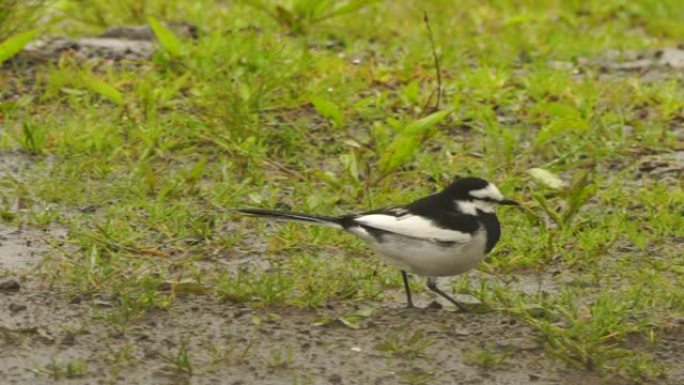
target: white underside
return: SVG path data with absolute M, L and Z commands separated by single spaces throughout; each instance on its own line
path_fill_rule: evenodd
M 486 241 L 486 232 L 481 230 L 474 234 L 469 241 L 462 243 L 455 242 L 451 244 L 425 239 L 412 238 L 398 234 L 383 234 L 383 242 L 378 242 L 360 227 L 349 228 L 349 231 L 368 243 L 374 248 L 387 263 L 413 274 L 430 277 L 449 276 L 461 274 L 475 267 L 485 257 Z

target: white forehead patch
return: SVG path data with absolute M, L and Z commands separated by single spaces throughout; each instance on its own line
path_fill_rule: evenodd
M 504 198 L 500 191 L 499 191 L 497 187 L 490 183 L 484 188 L 470 191 L 469 195 L 475 198 L 486 198 L 494 200 L 499 201 L 503 200 Z

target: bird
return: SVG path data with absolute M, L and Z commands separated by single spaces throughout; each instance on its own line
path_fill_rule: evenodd
M 316 215 L 256 208 L 242 208 L 237 211 L 250 216 L 332 227 L 352 234 L 368 244 L 389 264 L 401 270 L 408 308 L 414 308 L 409 281 L 409 274 L 426 277 L 427 288 L 450 302 L 463 312 L 464 306 L 438 287 L 437 277 L 460 275 L 475 267 L 494 247 L 500 239 L 502 229 L 494 209 L 499 205 L 520 205 L 516 201 L 505 198 L 495 185 L 480 177 L 457 177 L 443 190 L 404 205 L 398 205 L 355 214 L 336 216 Z

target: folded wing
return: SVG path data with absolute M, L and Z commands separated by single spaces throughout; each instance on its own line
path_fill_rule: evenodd
M 468 233 L 444 228 L 439 226 L 432 221 L 421 216 L 411 214 L 399 215 L 383 214 L 378 213 L 362 215 L 354 218 L 354 222 L 364 226 L 380 230 L 403 235 L 414 238 L 444 242 L 453 242 L 464 243 L 469 241 L 472 236 Z

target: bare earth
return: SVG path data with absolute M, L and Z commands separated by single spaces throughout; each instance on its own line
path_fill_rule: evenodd
M 323 316 L 334 319 L 356 310 L 342 305 L 317 311 L 292 308 L 254 309 L 251 305 L 235 304 L 204 296 L 180 296 L 168 311 L 158 310 L 133 323 L 125 330 L 115 330 L 104 321 L 109 314 L 109 299 L 76 300 L 51 289 L 31 276 L 30 271 L 45 250 L 40 241 L 40 231 L 19 231 L 2 225 L 0 253 L 7 275 L 2 282 L 14 280 L 20 284 L 19 290 L 6 289 L 0 295 L 0 384 L 105 384 L 109 383 L 134 384 L 370 384 L 422 383 L 439 384 L 597 384 L 611 381 L 593 372 L 570 368 L 546 355 L 535 332 L 503 313 L 460 313 L 447 309 L 422 309 L 409 311 L 403 308 L 401 292 L 377 305 L 374 313 L 360 322 L 357 330 L 337 322 L 317 327 L 316 321 Z M 684 335 L 677 333 L 664 338 L 657 349 L 658 354 L 679 369 L 671 372 L 663 384 L 679 384 L 684 378 L 680 355 L 684 348 Z M 504 361 L 487 369 L 472 359 L 482 347 L 499 353 Z M 85 372 L 67 380 L 57 369 L 78 359 L 85 363 Z M 181 352 L 186 352 L 191 369 L 177 365 Z M 429 300 L 425 293 L 418 300 L 424 307 Z M 388 341 L 394 341 L 398 347 L 388 352 Z M 420 335 L 410 341 L 416 330 Z

